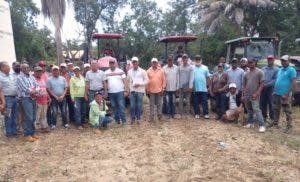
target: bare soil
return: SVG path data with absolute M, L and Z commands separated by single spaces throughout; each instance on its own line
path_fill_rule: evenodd
M 196 120 L 191 117 L 183 119 L 157 121 L 150 124 L 146 120 L 140 125 L 131 125 L 121 126 L 113 123 L 108 130 L 103 131 L 99 134 L 94 133 L 91 128 L 85 128 L 82 132 L 73 128 L 66 130 L 60 127 L 48 134 L 40 134 L 41 139 L 33 143 L 26 143 L 22 138 L 12 139 L 7 139 L 2 135 L 0 139 L 0 181 L 300 181 L 300 125 L 299 120 L 295 121 L 295 128 L 293 134 L 287 135 L 277 129 L 268 130 L 265 134 L 258 133 L 258 129 L 244 129 L 240 125 L 219 123 L 213 120 Z M 220 142 L 226 143 L 221 147 Z

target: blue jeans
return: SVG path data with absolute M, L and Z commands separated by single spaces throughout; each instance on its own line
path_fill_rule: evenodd
M 65 108 L 66 110 L 66 99 L 64 98 L 62 102 L 58 102 L 54 97 L 51 97 L 51 106 L 50 104 L 52 115 L 51 117 L 51 121 L 50 125 L 56 125 L 57 122 L 58 108 L 60 109 L 62 119 L 63 123 L 63 125 L 67 124 L 66 112 Z
M 208 115 L 209 114 L 208 111 L 208 105 L 207 96 L 207 92 L 194 92 L 193 95 L 193 99 L 194 97 L 193 101 L 194 111 L 195 115 L 200 115 L 200 110 L 199 105 L 201 102 L 202 106 L 202 107 L 204 115 Z
M 175 95 L 176 91 L 167 91 L 166 94 L 166 100 L 167 114 L 170 116 L 174 117 L 174 116 L 176 112 L 176 108 L 175 104 L 176 100 L 176 96 Z
M 267 106 L 269 110 L 269 115 L 270 119 L 274 120 L 274 109 L 273 92 L 273 87 L 268 87 L 270 88 L 264 88 L 261 93 L 260 98 L 260 106 L 262 113 L 263 117 L 266 118 L 267 118 Z
M 125 103 L 124 92 L 122 91 L 123 92 L 112 93 L 108 93 L 109 97 L 114 114 L 114 118 L 116 122 L 122 121 L 122 123 L 126 123 L 125 108 Z
M 260 126 L 264 126 L 264 121 L 261 110 L 259 106 L 259 99 L 253 100 L 251 99 L 253 98 L 247 98 L 245 102 L 245 106 L 247 110 L 248 118 L 248 124 L 252 124 L 254 123 L 253 116 L 255 112 L 259 125 Z
M 94 128 L 98 128 L 102 126 L 105 127 L 112 121 L 112 118 L 108 116 L 100 116 L 99 119 L 99 124 L 91 126 Z
M 130 95 L 130 105 L 131 119 L 134 120 L 141 120 L 142 111 L 143 103 L 143 99 L 144 93 L 140 92 L 131 92 Z
M 215 93 L 216 107 L 216 112 L 218 116 L 219 117 L 221 117 L 224 113 L 225 115 L 226 109 L 226 93 Z
M 5 122 L 6 136 L 10 136 L 17 135 L 17 124 L 16 126 L 17 118 L 17 112 L 18 114 L 17 106 L 17 102 L 16 97 L 12 96 L 5 96 L 6 108 L 6 112 L 4 122 Z
M 81 126 L 85 121 L 86 113 L 86 102 L 84 97 L 76 97 L 74 98 L 75 102 L 74 104 L 75 114 L 75 123 L 77 126 Z
M 33 100 L 29 97 L 21 97 L 22 105 L 24 109 L 25 118 L 23 123 L 24 135 L 25 136 L 29 136 L 34 134 L 35 132 L 35 127 L 36 113 L 37 107 L 36 100 Z

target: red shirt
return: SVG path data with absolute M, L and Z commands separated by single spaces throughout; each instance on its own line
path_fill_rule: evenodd
M 37 104 L 42 105 L 47 105 L 48 101 L 48 94 L 46 90 L 47 86 L 46 84 L 46 80 L 42 79 L 43 78 L 38 79 L 36 78 L 37 81 L 39 85 L 41 90 L 39 95 L 38 95 L 36 99 L 37 103 Z

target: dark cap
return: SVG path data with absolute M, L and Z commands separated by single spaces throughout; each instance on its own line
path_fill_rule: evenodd
M 97 95 L 99 95 L 103 96 L 104 95 L 100 92 L 95 92 L 94 97 Z
M 199 55 L 195 55 L 194 59 L 199 60 L 201 60 L 201 56 Z
M 237 58 L 233 58 L 231 61 L 231 63 L 237 63 L 238 61 L 238 59 Z

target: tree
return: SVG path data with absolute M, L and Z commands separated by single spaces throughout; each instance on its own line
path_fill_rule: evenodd
M 18 0 L 9 0 L 10 7 L 11 13 L 12 25 L 14 37 L 14 41 L 16 52 L 16 56 L 18 61 L 26 60 L 32 65 L 38 60 L 43 59 L 51 61 L 54 57 L 54 49 L 55 47 L 53 38 L 51 37 L 51 33 L 49 29 L 45 28 L 41 30 L 37 29 L 36 25 L 35 18 L 39 13 L 39 10 L 31 0 L 22 1 Z
M 107 24 L 113 25 L 113 23 L 109 23 L 109 22 L 113 22 L 115 11 L 127 1 L 125 0 L 100 0 L 102 1 L 96 0 L 73 0 L 74 4 L 75 18 L 84 28 L 85 33 L 86 45 L 85 56 L 87 61 L 88 56 L 86 56 L 90 54 L 90 48 L 92 39 L 92 35 L 95 30 L 95 27 L 98 20 L 102 21 L 104 25 Z
M 255 13 L 256 10 L 265 9 L 269 7 L 272 8 L 277 6 L 277 3 L 271 0 L 215 0 L 200 0 L 199 3 L 201 22 L 204 26 L 204 29 L 210 34 L 212 34 L 221 26 L 224 19 L 228 19 L 232 21 L 236 26 L 241 26 L 245 16 L 245 14 L 250 13 Z M 256 32 L 256 25 L 254 24 L 250 26 L 252 27 L 248 27 L 248 31 L 244 33 L 254 35 Z M 253 10 L 252 12 L 246 10 Z
M 66 9 L 66 1 L 64 0 L 41 0 L 42 7 L 42 11 L 43 15 L 51 20 L 54 25 L 55 29 L 55 36 L 56 48 L 57 60 L 57 64 L 58 64 L 63 60 L 62 51 L 61 28 L 62 30 L 63 22 L 64 18 Z

